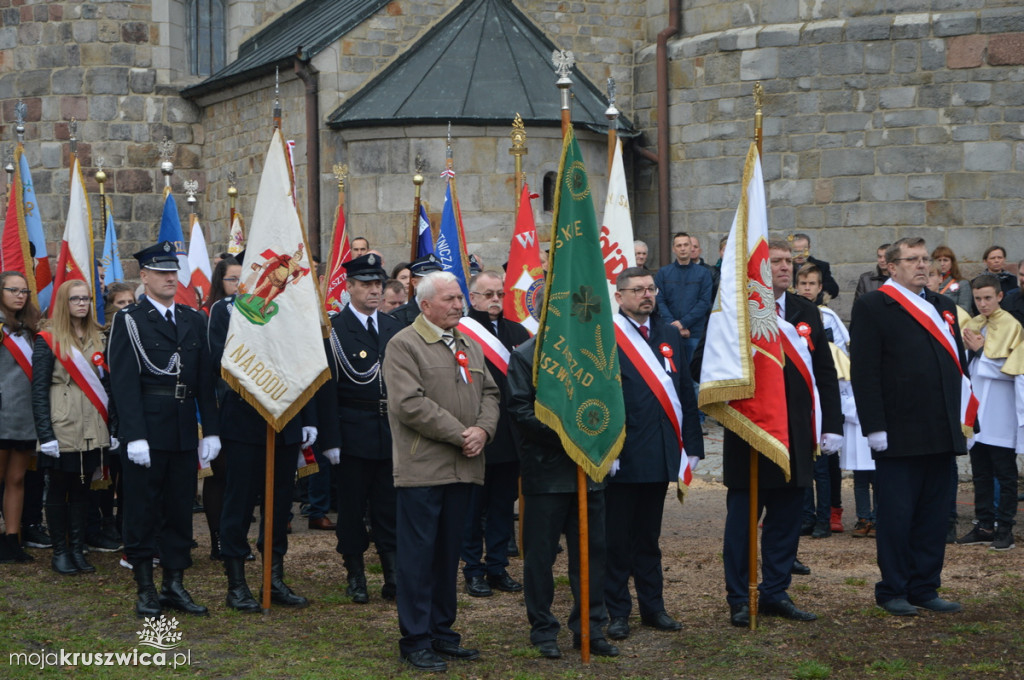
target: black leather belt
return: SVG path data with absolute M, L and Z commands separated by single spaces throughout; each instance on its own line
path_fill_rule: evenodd
M 388 403 L 387 399 L 371 400 L 349 399 L 345 399 L 341 405 L 355 409 L 360 410 L 375 412 L 379 415 L 386 416 L 388 409 Z
M 154 396 L 172 397 L 179 400 L 183 400 L 195 397 L 193 390 L 188 385 L 182 384 L 177 384 L 173 386 L 153 385 L 143 385 L 141 390 L 143 394 Z

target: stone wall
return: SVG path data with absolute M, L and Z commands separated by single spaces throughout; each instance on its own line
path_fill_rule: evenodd
M 815 255 L 831 262 L 842 291 L 838 308 L 847 311 L 858 274 L 873 266 L 876 245 L 912 234 L 925 236 L 932 247 L 944 243 L 953 248 L 970 271 L 978 271 L 982 249 L 995 242 L 1006 246 L 1011 261 L 1024 256 L 1024 181 L 1024 69 L 1024 9 L 990 1 L 983 10 L 868 16 L 749 27 L 689 35 L 671 43 L 671 180 L 672 228 L 705 235 L 705 249 L 728 231 L 739 196 L 743 159 L 753 134 L 753 83 L 760 80 L 766 89 L 764 159 L 771 227 L 775 233 L 806 232 L 813 237 Z M 652 239 L 657 229 L 655 176 L 649 168 L 638 185 L 639 233 Z M 638 97 L 654 89 L 654 48 L 639 52 L 636 78 Z M 708 22 L 718 4 L 731 11 L 742 4 L 696 2 L 684 5 Z M 641 129 L 653 129 L 654 108 L 636 114 Z M 855 9 L 856 2 L 814 3 L 815 8 Z M 906 0 L 907 8 L 943 3 Z

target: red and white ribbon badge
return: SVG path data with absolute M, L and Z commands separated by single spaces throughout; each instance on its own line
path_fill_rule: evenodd
M 805 341 L 810 351 L 814 352 L 814 346 L 810 337 L 811 335 L 811 327 L 805 322 L 801 322 L 795 325 L 798 333 Z
M 110 372 L 109 371 L 102 352 L 97 351 L 91 356 L 91 360 L 93 364 L 104 371 Z
M 671 372 L 676 372 L 676 368 L 672 359 L 674 352 L 668 343 L 662 343 L 659 348 L 660 352 L 665 359 L 667 369 Z
M 954 327 L 955 317 L 951 311 L 945 310 L 942 315 L 948 326 L 951 334 L 955 333 L 954 332 Z
M 469 364 L 467 354 L 461 350 L 456 353 L 456 359 L 460 368 L 460 373 L 463 379 L 467 384 L 473 382 L 469 370 Z

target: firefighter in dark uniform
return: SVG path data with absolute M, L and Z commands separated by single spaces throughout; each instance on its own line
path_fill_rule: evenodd
M 115 314 L 108 346 L 112 397 L 119 415 L 120 433 L 125 443 L 122 455 L 124 486 L 123 508 L 125 552 L 138 586 L 137 616 L 157 617 L 165 607 L 204 616 L 208 609 L 195 603 L 182 584 L 183 571 L 191 565 L 192 509 L 197 479 L 197 449 L 204 460 L 212 460 L 220 451 L 219 426 L 204 316 L 193 308 L 173 302 L 178 288 L 178 260 L 173 244 L 165 241 L 136 253 L 146 297 Z M 159 596 L 154 587 L 152 558 L 159 551 L 164 578 Z M 197 403 L 205 434 L 201 443 L 198 436 Z
M 387 277 L 379 256 L 369 253 L 345 263 L 349 303 L 332 321 L 330 358 L 335 379 L 333 383 L 337 402 L 335 428 L 325 432 L 324 455 L 337 466 L 331 477 L 338 480 L 337 552 L 342 555 L 348 582 L 346 593 L 356 603 L 367 604 L 368 596 L 363 555 L 369 546 L 370 539 L 363 520 L 368 506 L 373 538 L 381 563 L 384 581 L 380 596 L 388 600 L 395 600 L 396 536 L 396 494 L 393 482 L 392 441 L 387 412 L 387 393 L 380 371 L 387 342 L 404 327 L 398 321 L 376 310 L 382 299 L 382 286 Z
M 432 272 L 443 271 L 443 266 L 434 254 L 428 254 L 412 262 L 409 267 L 412 276 L 411 281 L 413 285 L 413 294 L 409 301 L 395 309 L 391 312 L 391 316 L 398 320 L 403 328 L 412 324 L 415 319 L 420 313 L 419 305 L 415 295 L 416 286 L 421 278 Z

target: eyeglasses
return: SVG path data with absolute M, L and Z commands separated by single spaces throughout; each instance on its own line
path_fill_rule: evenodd
M 894 258 L 894 261 L 905 261 L 914 264 L 923 264 L 927 265 L 931 263 L 932 259 L 927 256 L 919 256 L 915 257 Z
M 641 296 L 647 293 L 653 296 L 658 295 L 658 287 L 651 285 L 653 286 L 628 288 L 621 288 L 617 290 L 624 292 L 625 291 L 633 292 L 632 293 L 637 296 Z
M 16 296 L 25 296 L 29 295 L 31 291 L 29 289 L 25 288 L 4 287 L 3 290 L 8 292 Z
M 68 298 L 71 304 L 88 304 L 92 300 L 91 296 L 72 296 Z
M 479 295 L 487 299 L 497 298 L 501 299 L 505 297 L 505 293 L 502 291 L 492 291 L 480 292 L 472 291 L 470 295 Z
M 236 283 L 240 280 L 239 277 L 225 277 L 221 280 L 224 282 Z

